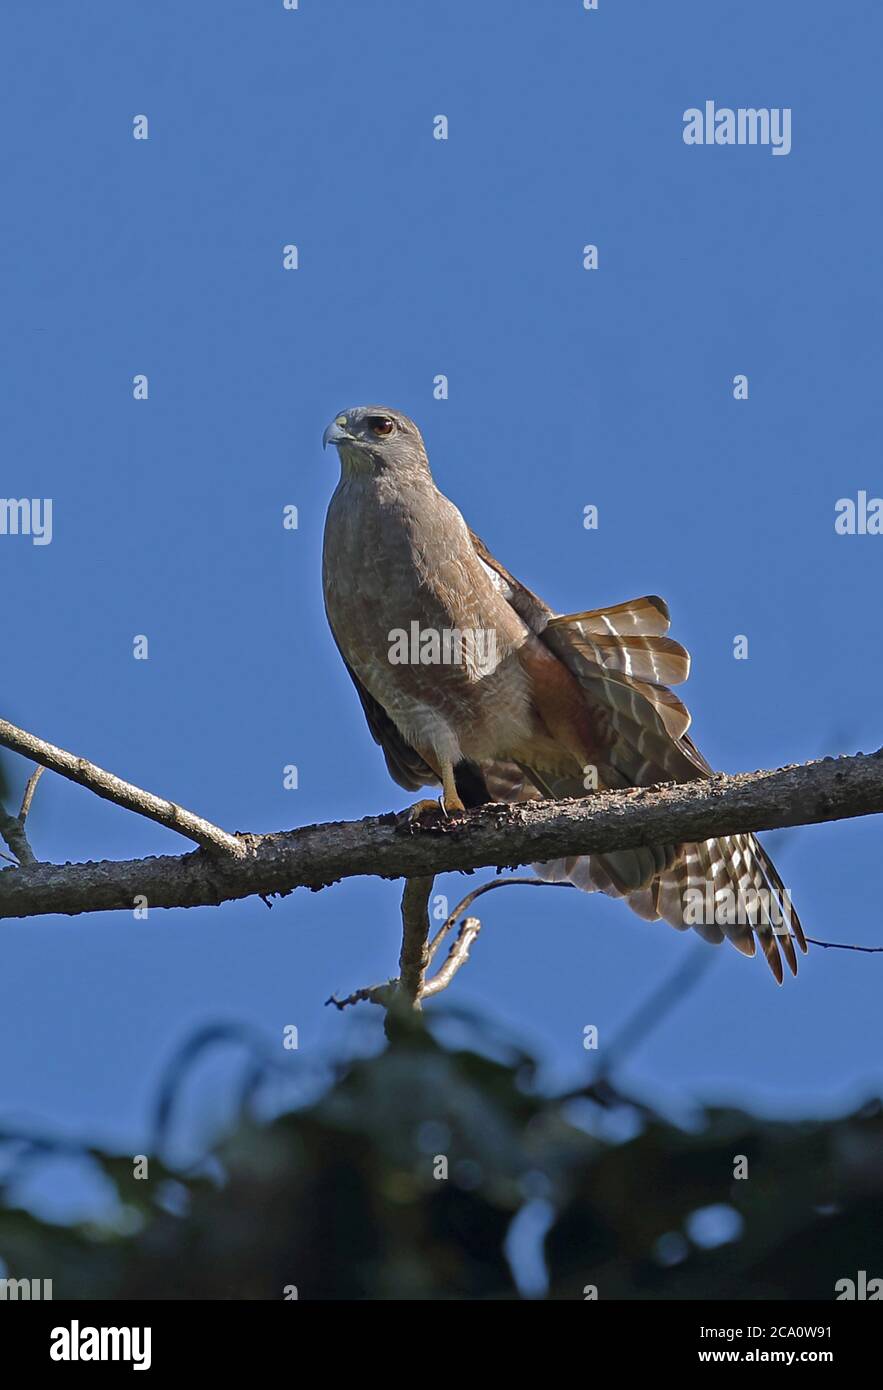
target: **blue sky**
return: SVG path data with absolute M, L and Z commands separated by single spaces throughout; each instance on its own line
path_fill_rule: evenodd
M 53 543 L 0 536 L 6 717 L 232 829 L 266 830 L 390 811 L 409 799 L 388 777 L 325 625 L 320 592 L 321 530 L 338 463 L 319 441 L 341 407 L 376 400 L 404 410 L 422 426 L 437 481 L 504 562 L 562 612 L 658 591 L 695 663 L 685 692 L 699 745 L 716 766 L 733 772 L 879 746 L 881 537 L 835 535 L 836 500 L 881 492 L 879 6 L 782 3 L 579 4 L 303 0 L 295 13 L 276 0 L 67 6 L 9 0 L 0 19 L 4 254 L 0 265 L 4 495 L 53 498 Z M 0 1117 L 138 1150 L 163 1064 L 195 1026 L 216 1019 L 250 1025 L 277 1046 L 285 1023 L 301 1032 L 292 1072 L 357 1045 L 378 1025 L 322 1008 L 325 998 L 393 974 L 399 945 L 397 885 L 354 879 L 320 894 L 198 910 L 40 919 L 3 926 L 0 978 Z M 700 985 L 628 1061 L 620 1079 L 666 1104 L 724 1096 L 779 1114 L 833 1111 L 881 1088 L 880 957 L 815 951 L 780 991 L 763 966 L 722 947 Z M 584 1075 L 583 1027 L 597 1024 L 603 1046 L 645 996 L 702 944 L 598 897 L 510 889 L 485 899 L 482 938 L 448 998 L 494 1018 L 542 1056 L 550 1084 Z M 771 843 L 811 936 L 883 944 L 878 898 L 880 823 L 871 819 L 795 831 Z M 46 775 L 30 821 L 36 853 L 59 861 L 176 852 L 178 837 Z M 792 151 L 683 144 L 683 111 L 711 99 L 719 106 L 792 108 Z M 193 1089 L 186 1120 L 198 1128 L 236 1070 L 232 1054 Z M 43 1201 L 62 1205 L 74 1179 L 59 1173 Z M 454 902 L 471 883 L 451 875 L 438 885 Z M 582 269 L 584 244 L 599 246 L 599 270 Z M 149 636 L 149 661 L 132 659 L 135 635 Z M 299 507 L 299 530 L 282 529 L 284 505 Z M 149 400 L 132 399 L 135 374 L 148 375 Z M 299 269 L 282 269 L 284 245 L 298 245 Z M 733 400 L 735 374 L 749 377 L 748 400 Z M 598 531 L 582 528 L 585 505 L 599 507 Z M 149 140 L 132 139 L 135 116 L 148 116 Z M 736 635 L 749 637 L 749 660 L 733 660 Z M 287 763 L 299 767 L 298 790 L 282 788 Z M 449 399 L 433 399 L 436 374 L 449 377 Z M 437 114 L 449 118 L 448 141 L 432 138 Z

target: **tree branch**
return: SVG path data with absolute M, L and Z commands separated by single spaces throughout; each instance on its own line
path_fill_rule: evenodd
M 38 862 L 32 850 L 25 827 L 36 787 L 45 769 L 41 766 L 37 766 L 27 782 L 18 816 L 13 818 L 0 802 L 0 835 L 17 856 L 15 860 L 4 854 L 0 856 L 10 862 L 25 865 L 32 865 Z
M 211 823 L 172 802 L 136 787 L 84 759 L 50 744 L 0 718 L 0 744 L 65 777 L 93 791 L 96 795 L 172 829 L 207 849 L 221 851 L 238 859 L 246 852 L 239 840 Z M 33 776 L 28 783 L 20 819 L 23 826 L 37 780 Z
M 425 974 L 429 961 L 428 945 L 429 927 L 428 904 L 435 877 L 431 876 L 408 879 L 405 884 L 401 906 L 403 930 L 398 991 L 403 1000 L 410 1008 L 419 1010 Z
M 403 897 L 403 945 L 400 960 L 401 978 L 379 985 L 358 989 L 341 1000 L 333 995 L 325 1002 L 341 1010 L 361 1002 L 378 1004 L 395 1013 L 407 999 L 406 1008 L 419 1010 L 423 1000 L 446 989 L 460 968 L 468 961 L 470 950 L 481 929 L 478 917 L 470 916 L 465 918 L 449 951 L 445 962 L 432 979 L 426 980 L 426 971 L 434 954 L 427 946 L 429 924 L 425 906 L 416 891 L 406 911 Z M 542 879 L 499 879 L 487 886 L 498 887 L 508 883 L 533 883 L 544 887 L 571 886 L 545 883 Z M 406 954 L 412 954 L 418 968 L 404 990 Z M 442 934 L 459 914 L 459 907 L 437 935 L 434 944 L 437 951 Z M 407 880 L 408 884 L 426 881 L 431 887 L 434 879 L 424 880 Z
M 473 916 L 468 916 L 464 920 L 450 949 L 445 962 L 432 979 L 425 984 L 422 993 L 422 998 L 427 998 L 447 988 L 457 972 L 468 960 L 471 947 L 481 930 L 480 920 Z
M 16 856 L 19 864 L 23 866 L 34 866 L 37 862 L 36 857 L 32 851 L 22 819 L 11 815 L 0 804 L 0 835 Z
M 712 778 L 680 785 L 595 794 L 582 800 L 485 806 L 460 817 L 407 827 L 394 815 L 348 823 L 333 823 L 272 834 L 239 836 L 241 858 L 196 852 L 189 855 L 70 865 L 39 864 L 0 869 L 0 918 L 132 908 L 135 897 L 142 894 L 151 907 L 191 907 L 256 895 L 285 894 L 301 885 L 316 890 L 340 879 L 363 875 L 418 878 L 442 872 L 493 866 L 512 867 L 578 853 L 597 853 L 651 843 L 678 843 L 743 832 L 825 822 L 883 812 L 883 752 L 832 759 L 771 771 Z

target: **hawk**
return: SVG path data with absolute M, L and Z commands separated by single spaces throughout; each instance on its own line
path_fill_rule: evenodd
M 490 802 L 587 796 L 592 791 L 708 778 L 713 771 L 688 736 L 691 715 L 669 687 L 688 677 L 689 653 L 667 635 L 670 615 L 662 598 L 647 596 L 599 609 L 558 616 L 499 562 L 434 483 L 421 433 L 412 420 L 387 406 L 360 406 L 340 413 L 324 433 L 323 444 L 337 446 L 341 477 L 328 507 L 323 550 L 323 597 L 331 630 L 393 780 L 408 790 L 440 784 L 446 814 Z M 541 877 L 624 899 L 645 920 L 662 919 L 718 945 L 726 938 L 746 956 L 761 948 L 778 983 L 783 979 L 782 956 L 796 975 L 795 943 L 806 952 L 804 932 L 773 863 L 753 835 L 743 834 L 696 843 L 652 846 L 563 859 L 534 867 Z

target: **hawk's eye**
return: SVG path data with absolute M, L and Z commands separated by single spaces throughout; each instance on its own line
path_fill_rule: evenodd
M 367 422 L 372 433 L 378 437 L 387 437 L 392 434 L 395 427 L 394 422 L 390 417 L 382 416 L 375 416 L 369 418 Z

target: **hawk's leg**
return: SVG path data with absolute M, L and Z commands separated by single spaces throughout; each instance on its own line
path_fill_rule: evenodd
M 465 812 L 466 808 L 458 793 L 453 766 L 450 762 L 442 763 L 441 773 L 442 771 L 443 791 L 442 804 L 445 814 L 460 813 Z
M 422 799 L 402 813 L 402 821 L 411 826 L 425 815 L 441 815 L 446 817 L 452 814 L 460 814 L 465 812 L 466 808 L 463 801 L 458 793 L 453 766 L 449 763 L 442 763 L 440 771 L 443 786 L 443 794 L 438 800 Z

